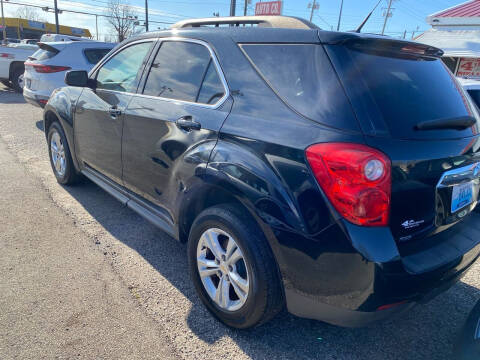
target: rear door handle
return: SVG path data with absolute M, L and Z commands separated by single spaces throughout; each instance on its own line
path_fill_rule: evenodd
M 122 114 L 122 110 L 116 107 L 117 106 L 113 106 L 109 108 L 109 113 L 112 118 L 116 118 Z
M 200 130 L 202 125 L 198 122 L 193 120 L 192 116 L 185 116 L 176 120 L 176 124 L 180 129 L 188 131 L 193 130 Z

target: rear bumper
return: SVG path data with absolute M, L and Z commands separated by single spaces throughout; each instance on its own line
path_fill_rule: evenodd
M 286 301 L 289 312 L 300 317 L 315 319 L 342 326 L 353 327 L 363 326 L 392 316 L 409 309 L 416 304 L 426 302 L 449 288 L 459 280 L 480 255 L 480 214 L 473 212 L 462 222 L 435 236 L 434 246 L 424 250 L 421 255 L 401 256 L 388 229 L 359 228 L 346 223 L 344 228 L 335 225 L 314 239 L 292 239 L 288 241 L 277 231 L 279 243 L 277 257 L 284 281 Z
M 41 95 L 38 95 L 26 88 L 24 88 L 23 93 L 24 99 L 29 103 L 35 106 L 39 107 L 44 108 L 46 104 L 48 101 L 49 97 Z

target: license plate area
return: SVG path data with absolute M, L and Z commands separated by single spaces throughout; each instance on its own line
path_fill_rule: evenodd
M 475 163 L 470 165 L 448 171 L 443 174 L 436 188 L 436 218 L 435 222 L 437 227 L 454 223 L 460 220 L 474 209 L 477 204 L 480 185 L 480 163 Z
M 473 201 L 474 181 L 469 181 L 469 182 L 452 186 L 451 213 L 453 214 L 471 204 Z

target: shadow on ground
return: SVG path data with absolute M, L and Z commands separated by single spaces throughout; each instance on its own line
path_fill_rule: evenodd
M 26 103 L 26 102 L 23 97 L 24 96 L 19 96 L 19 94 L 12 89 L 2 84 L 0 84 L 0 104 L 21 104 Z
M 247 331 L 234 331 L 217 322 L 204 308 L 197 297 L 189 278 L 185 246 L 161 232 L 132 211 L 118 202 L 90 181 L 86 181 L 78 185 L 65 188 L 110 234 L 137 252 L 186 297 L 192 302 L 192 307 L 187 319 L 188 325 L 197 336 L 207 343 L 213 343 L 225 336 L 231 337 L 245 353 L 254 359 L 392 359 L 451 359 L 453 345 L 468 314 L 480 296 L 480 290 L 461 282 L 426 305 L 419 305 L 409 312 L 389 321 L 358 329 L 340 328 L 316 321 L 297 318 L 284 312 L 268 323 L 258 328 Z M 35 124 L 39 130 L 43 130 L 43 122 L 39 121 Z
M 133 212 L 116 201 L 94 184 L 87 181 L 79 186 L 66 188 L 69 193 L 108 231 L 115 237 L 139 253 L 164 277 L 188 298 L 193 304 L 187 320 L 192 331 L 205 342 L 212 343 L 226 335 L 231 337 L 245 353 L 256 359 L 265 358 L 302 358 L 389 359 L 450 359 L 452 347 L 458 333 L 471 308 L 480 297 L 480 290 L 461 282 L 426 305 L 417 306 L 410 312 L 390 321 L 360 329 L 345 329 L 310 320 L 301 319 L 284 313 L 265 325 L 253 330 L 237 332 L 218 324 L 208 313 L 199 302 L 189 278 L 186 255 L 186 247 L 156 229 Z

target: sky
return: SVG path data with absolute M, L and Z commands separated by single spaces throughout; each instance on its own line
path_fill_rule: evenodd
M 385 34 L 396 37 L 403 37 L 405 30 L 407 39 L 411 38 L 413 33 L 418 34 L 430 28 L 424 19 L 429 15 L 464 2 L 460 0 L 392 0 L 393 15 L 388 20 Z M 211 17 L 214 12 L 224 16 L 229 16 L 230 0 L 149 0 L 149 10 L 150 30 L 170 26 L 159 22 L 170 23 L 189 18 Z M 376 4 L 378 0 L 344 0 L 344 5 L 340 30 L 346 31 L 355 29 Z M 338 21 L 341 0 L 316 0 L 320 8 L 314 12 L 312 21 L 323 29 L 336 29 Z M 105 14 L 108 0 L 80 0 L 72 1 L 58 0 L 58 9 L 79 11 L 100 14 Z M 95 16 L 75 14 L 64 11 L 59 17 L 60 24 L 89 29 L 95 37 Z M 283 0 L 283 15 L 287 15 L 310 18 L 310 10 L 307 6 L 314 0 Z M 364 32 L 380 33 L 382 29 L 384 20 L 383 15 L 386 11 L 388 0 L 383 0 L 363 29 Z M 19 6 L 5 1 L 12 1 L 18 3 L 53 7 L 53 0 L 4 0 L 5 16 L 14 16 Z M 145 0 L 121 0 L 122 3 L 127 3 L 133 7 L 141 20 L 145 20 L 144 9 Z M 99 18 L 99 34 L 100 40 L 112 34 L 104 18 Z M 49 22 L 54 23 L 54 14 L 38 10 L 39 15 Z M 237 0 L 236 15 L 243 15 L 244 5 L 244 0 Z M 255 7 L 256 0 L 249 0 L 247 15 L 253 15 Z

